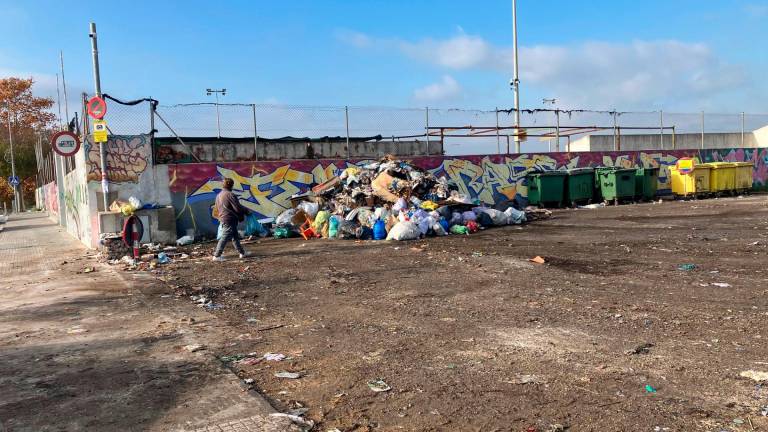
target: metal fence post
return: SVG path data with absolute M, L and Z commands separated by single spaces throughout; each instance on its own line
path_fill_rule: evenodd
M 497 148 L 497 154 L 501 154 L 500 144 L 499 123 L 499 112 L 498 107 L 495 108 L 496 124 L 496 128 Z
M 556 152 L 560 152 L 560 127 L 559 114 L 559 110 L 555 108 L 556 120 L 556 139 L 555 150 Z
M 430 145 L 429 136 L 429 110 L 428 106 L 426 107 L 425 108 L 425 119 L 426 123 L 425 124 L 426 146 L 426 154 L 430 156 L 430 150 L 429 143 Z
M 346 142 L 347 158 L 348 160 L 351 156 L 350 146 L 349 125 L 349 119 L 348 106 L 345 106 L 345 115 L 346 137 Z
M 704 149 L 705 131 L 705 116 L 704 111 L 701 111 L 701 149 Z
M 251 104 L 252 110 L 253 121 L 254 143 L 254 160 L 258 161 L 258 134 L 257 123 L 256 108 L 256 104 Z
M 664 127 L 663 114 L 663 110 L 660 110 L 659 113 L 660 127 L 659 131 L 660 137 L 660 149 L 663 150 L 664 148 Z
M 150 146 L 151 150 L 150 153 L 151 157 L 150 166 L 154 165 L 154 162 L 156 158 L 156 151 L 154 141 L 155 128 L 154 117 L 154 106 L 151 95 L 149 99 L 150 123 Z

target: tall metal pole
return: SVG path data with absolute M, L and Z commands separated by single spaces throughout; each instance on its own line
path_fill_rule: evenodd
M 215 95 L 216 101 L 215 105 L 216 109 L 217 131 L 217 138 L 221 139 L 220 122 L 219 101 L 218 92 L 216 92 Z
M 613 150 L 616 151 L 618 150 L 617 133 L 617 114 L 615 110 L 613 113 Z
M 59 80 L 59 75 L 57 72 L 56 76 L 57 84 L 57 102 L 58 110 L 59 126 L 63 131 L 64 119 L 62 118 L 61 99 Z
M 425 117 L 426 147 L 426 154 L 430 156 L 429 139 L 429 110 L 428 106 L 426 107 L 425 108 Z
M 659 112 L 660 130 L 659 128 L 660 140 L 660 149 L 663 150 L 664 148 L 664 127 L 663 114 L 663 110 L 660 110 Z
M 705 136 L 705 116 L 704 111 L 701 111 L 701 148 L 704 149 L 705 143 L 704 144 Z
M 559 110 L 557 109 L 555 110 L 556 118 L 556 138 L 555 151 L 558 152 L 560 151 L 560 129 Z
M 345 106 L 345 116 L 346 138 L 346 147 L 347 159 L 349 159 L 351 154 L 350 147 L 349 126 L 349 121 L 348 106 Z
M 258 133 L 257 124 L 256 109 L 256 105 L 252 104 L 253 127 L 254 137 L 254 160 L 258 160 Z
M 501 154 L 500 144 L 499 123 L 499 112 L 498 107 L 495 108 L 496 122 L 496 128 L 497 148 L 497 154 Z
M 12 177 L 16 177 L 15 162 L 14 148 L 11 121 L 11 105 L 9 101 L 7 105 L 8 129 L 9 137 L 10 154 L 11 162 L 11 173 Z M 18 185 L 13 185 L 14 193 L 14 200 L 13 211 L 17 213 L 20 211 L 20 202 L 19 198 Z
M 68 100 L 64 69 L 63 51 L 60 51 L 60 63 L 64 100 L 65 124 L 68 125 L 70 120 L 69 116 L 68 107 Z M 94 35 L 94 39 L 93 46 L 96 47 L 95 34 L 95 24 L 92 24 L 92 30 Z M 96 61 L 98 64 L 98 54 L 96 51 Z M 95 73 L 98 74 L 98 66 L 97 64 Z M 99 85 L 99 97 L 100 95 L 100 82 Z
M 520 124 L 519 89 L 518 57 L 517 25 L 517 14 L 516 12 L 517 0 L 512 0 L 513 36 L 514 67 L 513 83 L 514 95 L 515 123 L 516 134 L 515 132 L 516 153 L 520 153 L 520 145 L 519 130 Z
M 94 87 L 96 96 L 101 97 L 102 94 L 101 89 L 97 41 L 96 24 L 92 22 L 90 24 L 90 35 L 92 51 L 92 55 L 94 79 Z M 101 175 L 101 180 L 103 199 L 103 211 L 107 211 L 109 207 L 109 202 L 108 194 L 109 192 L 107 166 L 107 152 L 106 143 L 102 142 L 99 146 L 100 153 Z M 86 134 L 89 132 L 85 129 L 82 133 Z

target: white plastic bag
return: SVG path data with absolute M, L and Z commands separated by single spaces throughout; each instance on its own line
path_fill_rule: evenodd
M 313 220 L 317 214 L 319 210 L 319 204 L 307 201 L 303 201 L 298 204 L 296 208 L 302 210 Z
M 386 239 L 389 240 L 403 241 L 406 240 L 414 240 L 419 238 L 421 234 L 418 226 L 412 222 L 408 221 L 398 222 L 389 232 Z
M 135 209 L 133 210 L 138 210 L 142 208 L 143 206 L 142 201 L 137 198 L 133 196 L 131 196 L 128 201 L 130 205 Z
M 504 213 L 508 218 L 507 224 L 521 224 L 526 221 L 526 217 L 525 212 L 517 210 L 510 206 Z
M 393 206 L 392 208 L 394 213 L 396 214 L 408 208 L 407 202 L 404 198 L 400 197 Z
M 447 236 L 448 234 L 440 223 L 433 223 L 432 228 L 435 233 L 435 235 L 440 236 Z
M 189 235 L 186 235 L 182 237 L 178 239 L 177 239 L 176 243 L 179 247 L 180 246 L 188 245 L 194 242 L 194 237 Z
M 291 223 L 293 218 L 296 213 L 296 209 L 288 209 L 283 212 L 276 218 L 275 223 L 277 225 L 284 225 L 289 224 Z

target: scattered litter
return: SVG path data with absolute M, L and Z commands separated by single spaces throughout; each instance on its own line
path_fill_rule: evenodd
M 309 410 L 310 409 L 303 407 L 299 407 L 301 408 L 296 408 L 289 410 L 286 414 L 297 416 L 304 416 Z
M 656 393 L 657 391 L 657 389 L 650 385 L 645 385 L 645 391 L 648 393 Z
M 760 245 L 760 241 L 754 241 L 754 242 L 747 244 L 750 246 L 755 246 Z
M 377 392 L 386 392 L 391 390 L 391 388 L 387 383 L 380 379 L 376 380 L 368 381 L 367 385 L 372 391 Z
M 257 331 L 266 331 L 280 328 L 284 327 L 284 324 L 274 324 L 276 325 L 271 325 L 262 327 L 257 329 Z
M 217 310 L 223 308 L 223 305 L 211 302 L 206 304 L 205 303 L 204 307 L 209 310 Z
M 533 375 L 517 375 L 517 380 L 512 383 L 521 384 L 537 384 L 541 382 L 539 378 L 537 376 Z
M 274 374 L 275 378 L 292 379 L 297 379 L 301 377 L 302 376 L 300 373 L 294 372 L 281 371 Z
M 685 271 L 691 271 L 697 268 L 698 267 L 694 264 L 682 264 L 678 266 L 678 270 Z
M 67 333 L 70 334 L 78 334 L 88 332 L 88 330 L 83 328 L 74 328 L 67 330 Z
M 762 408 L 760 412 L 761 416 L 768 416 L 768 405 L 760 407 Z
M 160 252 L 157 257 L 158 259 L 158 263 L 161 264 L 167 264 L 171 262 L 170 258 L 168 256 L 165 252 Z
M 249 384 L 249 385 L 254 383 L 255 381 L 255 380 L 251 378 L 248 378 L 243 380 L 245 384 Z
M 90 273 L 95 271 L 95 268 L 93 266 L 89 266 L 89 267 L 84 268 L 82 272 L 85 273 Z
M 650 352 L 650 348 L 654 346 L 654 344 L 645 342 L 639 345 L 632 349 L 625 351 L 625 355 L 629 355 L 646 354 Z
M 733 420 L 733 423 L 737 425 L 741 425 L 745 423 L 745 421 L 741 419 L 737 418 Z
M 197 344 L 193 344 L 184 346 L 185 351 L 193 352 L 196 352 L 202 350 L 206 349 L 205 348 L 203 345 Z
M 540 256 L 536 256 L 536 257 L 529 259 L 528 261 L 538 264 L 544 264 L 546 263 L 545 259 Z
M 295 424 L 299 426 L 304 430 L 307 431 L 311 430 L 314 426 L 314 422 L 312 420 L 308 420 L 298 416 L 285 413 L 273 413 L 269 415 L 272 417 L 284 417 L 289 419 Z
M 243 359 L 242 359 L 235 362 L 239 365 L 248 366 L 254 365 L 257 364 L 263 360 L 260 358 L 252 357 L 248 357 Z
M 582 206 L 578 206 L 579 209 L 596 209 L 605 207 L 607 205 L 604 203 L 594 203 L 596 204 L 591 204 Z
M 747 370 L 739 373 L 740 377 L 751 379 L 758 382 L 763 382 L 768 381 L 768 372 L 751 370 Z
M 268 353 L 264 354 L 263 359 L 269 361 L 281 361 L 285 359 L 287 357 L 283 354 L 275 353 Z
M 245 359 L 245 358 L 254 357 L 255 354 L 235 354 L 231 355 L 227 355 L 219 357 L 219 360 L 225 363 L 236 362 Z
M 713 286 L 715 286 L 723 288 L 727 288 L 732 286 L 732 285 L 728 283 L 714 282 L 710 284 Z
M 253 317 L 248 317 L 250 318 L 247 318 L 246 322 L 250 323 L 254 323 L 258 322 L 258 319 Z
M 194 241 L 194 237 L 189 235 L 186 235 L 182 237 L 178 239 L 177 239 L 176 243 L 178 246 L 182 246 L 192 244 Z

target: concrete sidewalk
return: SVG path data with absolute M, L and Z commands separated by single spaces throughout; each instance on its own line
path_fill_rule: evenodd
M 96 262 L 93 252 L 87 250 L 42 214 L 13 216 L 0 234 L 0 431 L 282 431 L 296 429 L 284 418 L 268 417 L 274 410 L 260 396 L 244 388 L 237 377 L 223 367 L 208 349 L 191 353 L 182 348 L 189 344 L 215 345 L 227 339 L 225 327 L 218 324 L 213 316 L 172 295 L 148 277 L 125 280 L 123 276 Z

